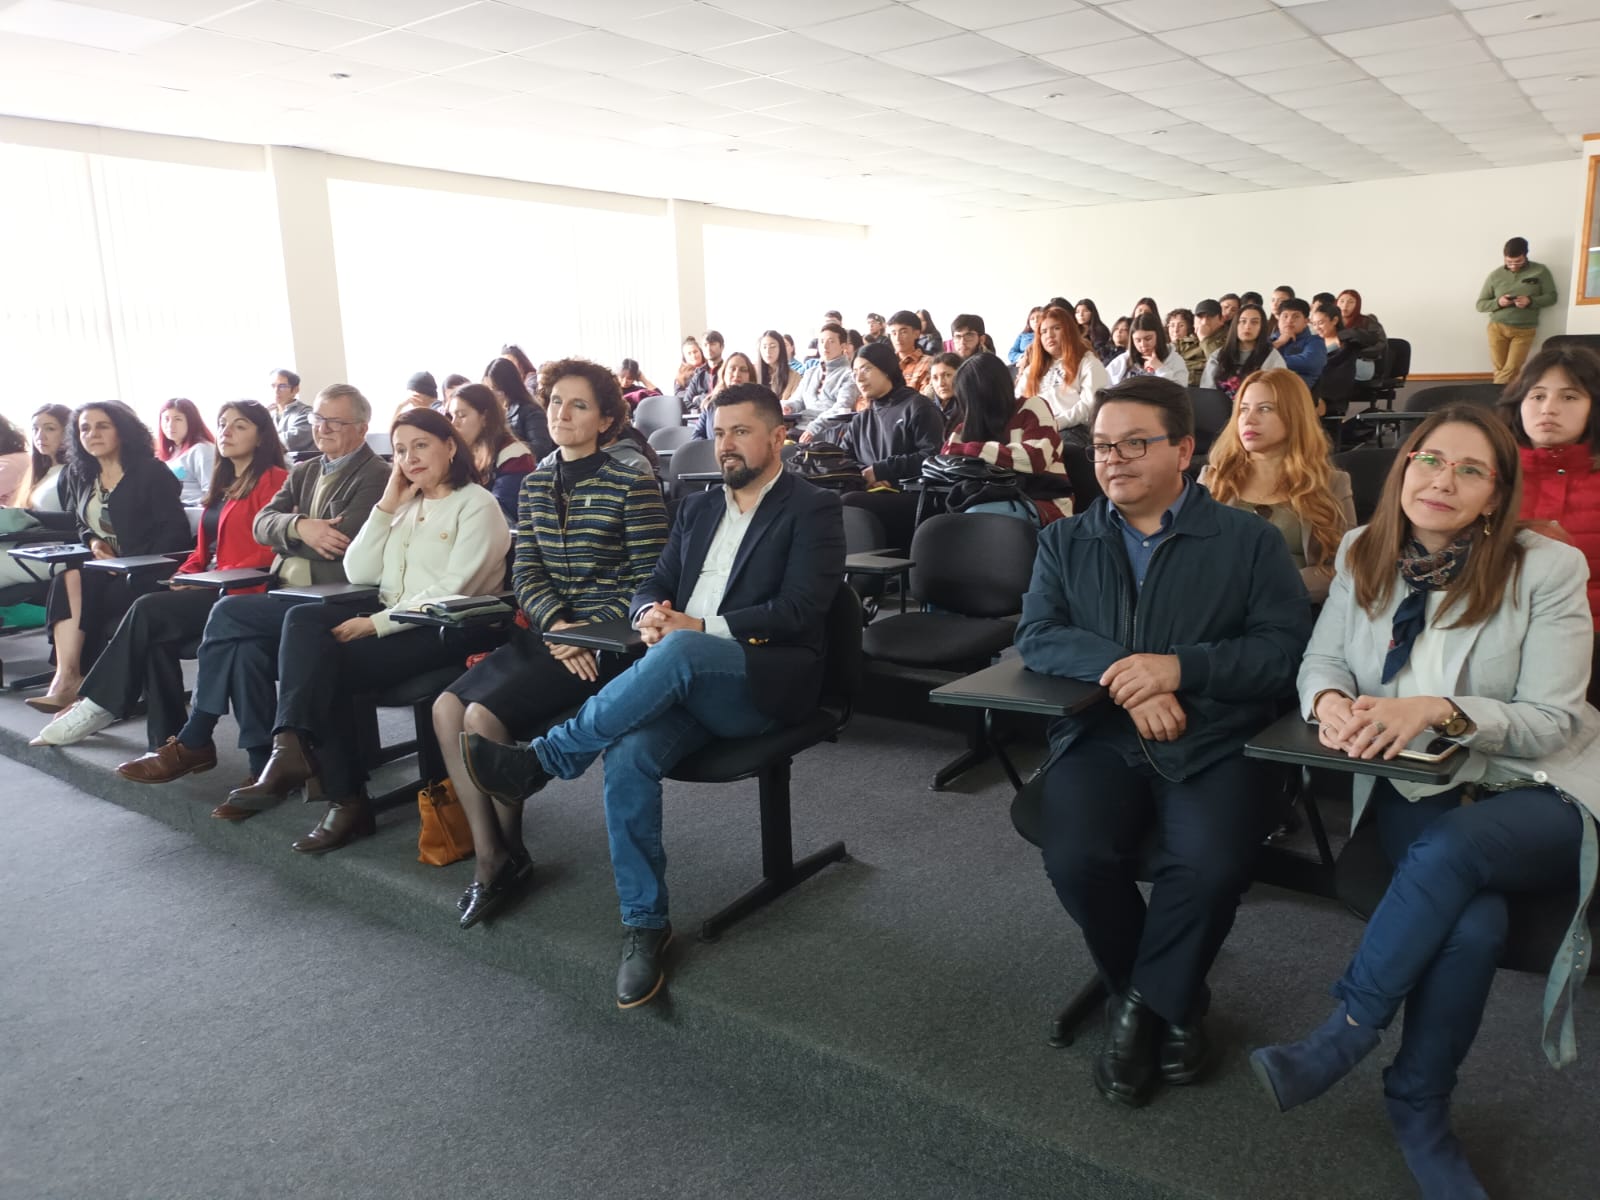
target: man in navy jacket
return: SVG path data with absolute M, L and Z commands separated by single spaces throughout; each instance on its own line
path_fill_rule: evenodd
M 661 779 L 685 756 L 716 738 L 750 737 L 799 720 L 815 709 L 822 684 L 825 618 L 842 578 L 845 552 L 841 510 L 837 497 L 784 471 L 781 455 L 785 429 L 779 402 L 768 388 L 748 383 L 725 388 L 715 400 L 714 437 L 725 487 L 691 496 L 681 504 L 657 568 L 630 604 L 631 617 L 648 649 L 645 655 L 588 701 L 576 716 L 526 747 L 511 747 L 463 734 L 466 763 L 475 783 L 488 795 L 515 800 L 541 788 L 552 778 L 575 779 L 604 754 L 606 813 L 612 860 L 626 936 L 617 989 L 618 1006 L 629 1009 L 652 999 L 663 983 L 662 955 L 671 936 L 661 832 Z
M 1080 927 L 1113 999 L 1109 1044 L 1094 1066 L 1095 1084 L 1108 1098 L 1134 1106 L 1146 1102 L 1158 1076 L 1176 1084 L 1195 1082 L 1209 1065 L 1209 1048 L 1200 1023 L 1207 1001 L 1206 976 L 1231 926 L 1258 846 L 1273 822 L 1272 773 L 1242 756 L 1243 743 L 1276 715 L 1276 703 L 1293 696 L 1297 668 L 1313 624 L 1310 604 L 1281 534 L 1258 515 L 1219 504 L 1184 474 L 1193 453 L 1193 414 L 1184 387 L 1156 377 L 1140 377 L 1100 393 L 1093 413 L 1091 455 L 1104 496 L 1083 513 L 1045 528 L 1015 643 L 1030 670 L 1102 683 L 1110 697 L 1093 711 L 1053 725 L 1045 782 L 1043 853 L 1046 869 L 1064 907 Z M 1136 886 L 1141 845 L 1153 831 L 1156 847 L 1149 905 Z
M 1277 313 L 1278 331 L 1273 344 L 1285 360 L 1285 365 L 1299 375 L 1309 388 L 1314 389 L 1327 366 L 1327 354 L 1324 340 L 1308 328 L 1310 308 L 1306 301 L 1291 297 L 1283 301 Z

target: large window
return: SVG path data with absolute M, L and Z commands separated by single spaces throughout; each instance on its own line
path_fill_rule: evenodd
M 188 396 L 209 413 L 226 400 L 260 395 L 270 370 L 292 358 L 281 254 L 270 183 L 265 173 L 174 164 L 0 144 L 0 291 L 0 358 L 8 375 L 0 410 L 17 422 L 43 402 L 77 403 L 119 397 L 150 418 L 168 396 Z
M 665 216 L 650 216 L 334 179 L 329 189 L 346 356 L 350 379 L 371 398 L 380 417 L 402 398 L 410 374 L 428 369 L 440 383 L 452 372 L 477 380 L 504 343 L 518 343 L 535 363 L 565 356 L 584 356 L 614 369 L 624 356 L 649 361 L 673 343 L 674 278 Z

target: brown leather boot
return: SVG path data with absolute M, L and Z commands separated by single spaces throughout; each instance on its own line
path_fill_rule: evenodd
M 292 843 L 292 850 L 303 853 L 320 853 L 337 849 L 358 837 L 375 833 L 375 819 L 364 795 L 331 802 L 327 813 L 319 824 L 305 836 Z
M 268 800 L 280 799 L 296 788 L 304 786 L 308 802 L 321 798 L 321 785 L 315 760 L 295 730 L 284 730 L 274 734 L 270 757 L 257 780 L 249 786 L 236 789 L 229 794 L 228 802 L 235 806 L 260 808 Z

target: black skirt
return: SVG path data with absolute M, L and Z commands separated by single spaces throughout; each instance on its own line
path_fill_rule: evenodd
M 633 661 L 611 652 L 598 655 L 600 679 L 591 683 L 574 674 L 551 655 L 541 635 L 518 626 L 510 640 L 467 671 L 447 689 L 465 704 L 478 703 L 501 721 L 518 741 L 539 736 L 582 704 Z

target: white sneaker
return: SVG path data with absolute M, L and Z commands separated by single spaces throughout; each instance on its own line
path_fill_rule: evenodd
M 75 744 L 115 723 L 117 719 L 110 711 L 85 697 L 57 715 L 29 744 L 34 745 L 63 746 Z

